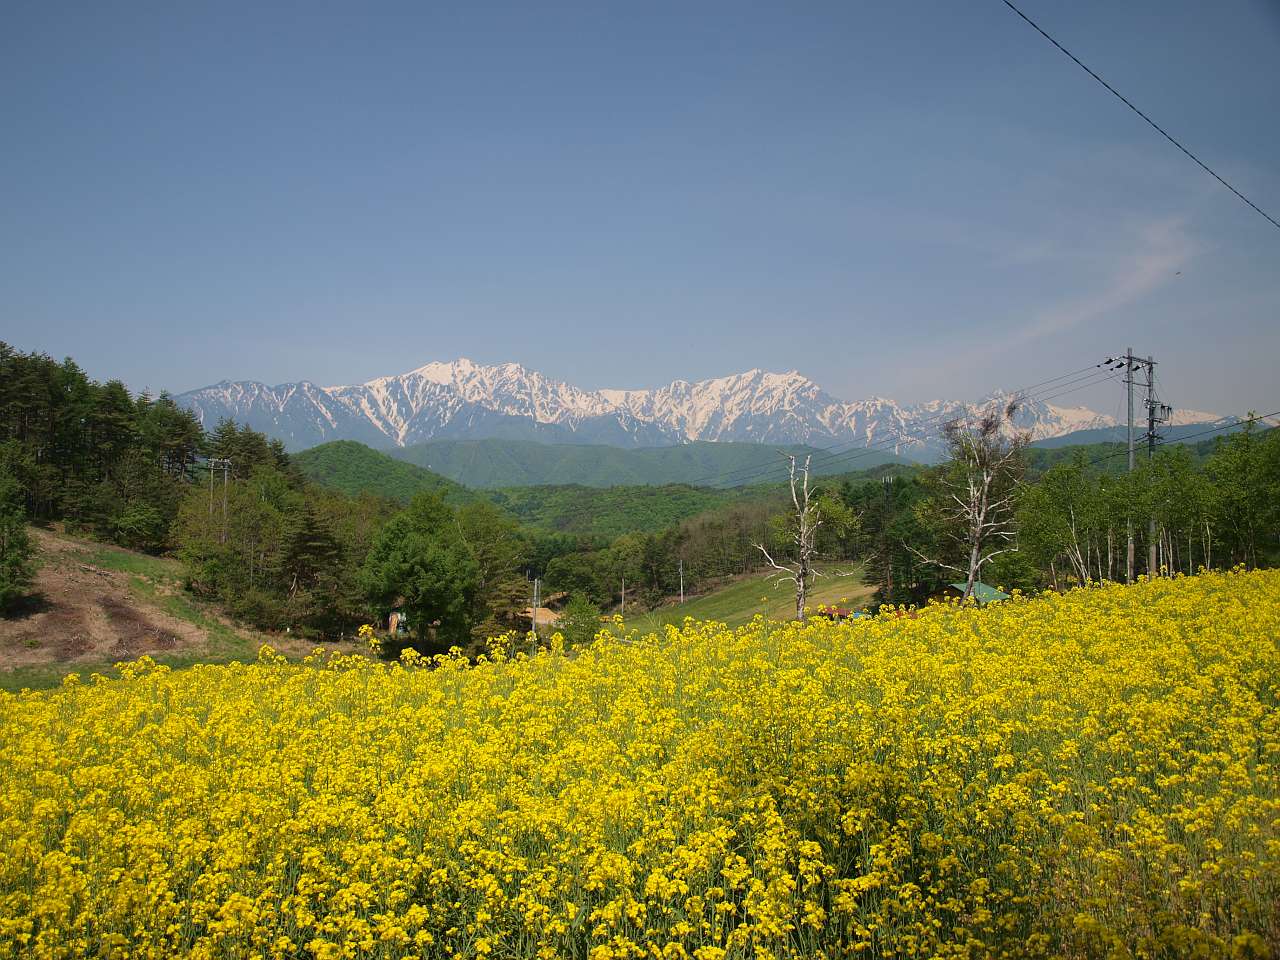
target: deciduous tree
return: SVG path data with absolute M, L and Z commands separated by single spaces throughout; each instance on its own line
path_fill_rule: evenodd
M 1013 427 L 1013 419 L 1018 407 L 1016 401 L 997 408 L 991 408 L 972 420 L 955 419 L 943 427 L 952 459 L 936 476 L 937 491 L 925 506 L 937 534 L 939 554 L 931 557 L 917 550 L 922 559 L 959 574 L 965 579 L 964 598 L 970 597 L 984 566 L 999 555 L 1016 550 L 1015 493 L 1022 474 L 1021 451 L 1030 438 Z
M 795 620 L 805 620 L 808 591 L 815 577 L 820 575 L 813 565 L 817 555 L 818 532 L 824 521 L 809 483 L 810 457 L 806 456 L 803 466 L 798 469 L 796 456 L 788 454 L 789 468 L 789 487 L 792 509 L 786 519 L 786 553 L 776 550 L 772 551 L 762 541 L 754 544 L 774 573 L 769 577 L 777 583 L 792 582 L 795 588 Z

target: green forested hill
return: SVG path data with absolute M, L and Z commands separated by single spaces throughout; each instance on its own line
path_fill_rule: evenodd
M 431 470 L 474 489 L 573 484 L 589 487 L 679 484 L 728 487 L 781 477 L 781 470 L 773 469 L 774 477 L 752 476 L 780 466 L 783 453 L 813 454 L 817 474 L 840 473 L 849 467 L 838 462 L 823 470 L 817 464 L 831 456 L 813 447 L 722 442 L 699 442 L 666 447 L 632 449 L 598 445 L 550 444 L 513 440 L 435 440 L 388 453 L 392 456 Z M 864 470 L 888 462 L 904 462 L 899 458 L 877 451 L 858 456 L 857 467 Z
M 631 532 L 655 532 L 702 513 L 745 500 L 775 500 L 782 505 L 781 487 L 754 487 L 725 490 L 670 484 L 661 486 L 633 485 L 604 488 L 572 485 L 521 487 L 490 491 L 490 499 L 529 526 L 566 533 L 612 537 Z
M 306 477 L 324 486 L 351 494 L 366 492 L 405 502 L 421 491 L 441 492 L 454 505 L 482 498 L 493 502 L 530 527 L 575 534 L 610 537 L 629 532 L 659 530 L 692 516 L 744 499 L 762 499 L 780 496 L 780 489 L 749 488 L 729 489 L 697 488 L 681 484 L 653 485 L 636 484 L 601 488 L 579 484 L 510 487 L 499 490 L 472 491 L 425 468 L 393 458 L 354 441 L 337 441 L 293 455 L 293 461 Z
M 780 513 L 786 508 L 788 496 L 786 483 L 774 474 L 768 483 L 757 483 L 731 488 L 696 487 L 685 484 L 646 485 L 626 485 L 603 488 L 580 485 L 551 485 L 506 488 L 483 492 L 492 501 L 530 526 L 562 532 L 610 536 L 631 532 L 657 532 L 696 516 L 748 503 L 763 504 Z M 823 486 L 832 489 L 847 483 L 855 487 L 868 482 L 878 482 L 884 475 L 908 475 L 918 468 L 906 464 L 830 475 L 823 480 Z
M 336 441 L 293 455 L 292 460 L 309 479 L 351 495 L 365 491 L 405 503 L 420 491 L 439 492 L 454 505 L 481 499 L 494 503 L 529 527 L 570 534 L 608 538 L 631 532 L 656 532 L 702 513 L 745 502 L 783 501 L 784 473 L 778 448 L 739 444 L 702 444 L 645 450 L 528 444 L 541 450 L 530 452 L 511 442 L 467 441 L 423 445 L 403 452 L 447 452 L 455 468 L 491 480 L 501 474 L 498 457 L 504 450 L 514 458 L 511 472 L 518 476 L 550 468 L 557 475 L 573 476 L 568 467 L 577 464 L 585 474 L 568 483 L 514 484 L 474 491 L 429 469 L 352 441 Z M 757 469 L 743 451 L 729 449 L 728 461 L 741 457 L 746 464 L 737 475 L 721 470 L 721 483 L 740 482 L 742 486 L 695 486 L 689 483 L 636 480 L 604 486 L 599 478 L 612 475 L 661 477 L 671 472 L 695 474 L 710 461 L 705 447 L 750 447 L 769 458 Z M 1036 477 L 1052 466 L 1082 457 L 1104 473 L 1122 473 L 1127 468 L 1123 444 L 1100 443 L 1057 448 L 1029 447 L 1026 452 L 1029 474 Z M 847 461 L 827 456 L 814 456 L 817 474 L 824 460 L 830 461 L 828 482 L 861 482 L 885 468 L 835 474 Z M 1211 455 L 1216 440 L 1210 438 L 1186 444 L 1197 462 Z M 616 460 L 595 451 L 623 455 Z M 859 468 L 872 458 L 858 457 Z M 1145 445 L 1138 454 L 1145 459 Z
M 407 503 L 418 492 L 428 491 L 442 494 L 448 502 L 457 504 L 475 499 L 475 495 L 459 484 L 419 466 L 399 460 L 354 441 L 333 441 L 293 455 L 291 459 L 307 478 L 324 486 L 350 494 L 366 492 Z
M 1235 417 L 1226 417 L 1216 421 L 1200 422 L 1161 427 L 1160 433 L 1162 442 L 1199 445 L 1197 438 L 1212 428 L 1215 435 L 1224 437 L 1244 429 L 1245 422 Z M 1077 431 L 1036 441 L 1032 446 L 1036 448 L 1051 449 L 1066 447 L 1095 446 L 1124 442 L 1125 429 L 1123 424 L 1117 426 Z M 1145 413 L 1143 413 L 1138 428 L 1139 435 L 1145 430 Z

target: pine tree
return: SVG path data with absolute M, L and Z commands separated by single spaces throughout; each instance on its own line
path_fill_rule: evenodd
M 361 577 L 370 601 L 382 615 L 398 606 L 409 614 L 424 653 L 455 643 L 465 643 L 470 637 L 472 602 L 480 571 L 459 531 L 453 511 L 436 495 L 423 493 L 416 496 L 407 509 L 390 520 L 380 532 L 364 564 Z
M 15 478 L 5 472 L 0 472 L 0 613 L 7 611 L 24 595 L 32 582 L 35 570 L 34 550 L 26 530 L 22 491 Z

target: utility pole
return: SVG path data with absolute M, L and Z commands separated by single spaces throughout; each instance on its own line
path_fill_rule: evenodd
M 1134 356 L 1131 346 L 1123 357 L 1109 357 L 1097 366 L 1115 370 L 1123 366 L 1125 373 L 1124 381 L 1127 392 L 1127 447 L 1128 471 L 1131 475 L 1135 468 L 1135 411 L 1134 388 L 1136 384 L 1135 372 L 1140 367 L 1145 367 L 1146 372 L 1147 440 L 1149 461 L 1153 458 L 1157 437 L 1156 429 L 1158 424 L 1168 421 L 1172 413 L 1171 407 L 1158 401 L 1155 394 L 1154 369 L 1156 362 L 1151 355 L 1144 359 Z M 1132 583 L 1135 577 L 1135 544 L 1132 515 L 1127 520 L 1126 581 Z M 1156 524 L 1153 510 L 1148 529 L 1148 557 L 1147 570 L 1149 577 L 1157 574 L 1156 543 Z
M 684 604 L 684 593 L 683 570 L 683 559 L 680 557 L 679 564 L 680 599 L 680 604 Z
M 1135 465 L 1134 428 L 1134 358 L 1131 346 L 1125 354 L 1125 381 L 1127 389 L 1127 458 L 1129 475 L 1133 473 Z M 1132 583 L 1134 579 L 1135 547 L 1132 518 L 1128 517 L 1127 525 L 1126 581 Z
M 227 533 L 227 521 L 228 473 L 230 462 L 227 458 L 222 460 L 223 472 L 223 539 L 225 543 Z
M 533 585 L 533 594 L 531 612 L 531 631 L 536 638 L 537 635 L 537 619 L 540 601 L 540 578 L 534 578 Z
M 213 516 L 214 480 L 214 470 L 221 465 L 223 473 L 222 523 L 220 535 L 220 542 L 226 543 L 227 535 L 228 497 L 227 492 L 229 477 L 228 472 L 231 463 L 230 459 L 209 457 L 208 464 L 210 483 L 209 516 L 211 521 Z
M 1147 434 L 1148 448 L 1148 463 L 1149 469 L 1154 456 L 1156 434 L 1156 413 L 1154 389 L 1154 359 L 1149 355 L 1146 363 L 1148 424 Z M 1157 576 L 1157 558 L 1155 509 L 1150 510 L 1148 533 L 1148 577 Z M 1150 479 L 1150 468 L 1148 474 Z
M 621 582 L 621 612 L 625 617 L 625 601 L 626 597 L 625 586 L 625 576 L 623 576 Z
M 1150 355 L 1147 360 L 1147 391 L 1148 425 L 1147 438 L 1149 459 L 1153 457 L 1157 438 L 1156 427 L 1161 420 L 1157 406 L 1154 388 L 1154 371 L 1155 361 Z
M 1154 374 L 1155 360 L 1150 356 L 1146 360 L 1147 372 L 1147 398 L 1148 420 L 1147 439 L 1149 464 L 1153 459 L 1158 438 L 1157 431 L 1158 425 L 1171 419 L 1172 408 L 1158 400 L 1155 393 Z M 1149 577 L 1157 574 L 1157 533 L 1154 509 L 1149 523 L 1148 544 L 1148 567 Z

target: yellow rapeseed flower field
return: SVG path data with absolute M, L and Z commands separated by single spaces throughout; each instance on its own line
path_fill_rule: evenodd
M 1098 588 L 979 609 L 935 606 L 913 620 L 886 614 L 866 623 L 750 624 L 738 630 L 691 622 L 660 637 L 603 636 L 581 653 L 385 665 L 354 656 L 287 665 L 266 650 L 259 663 L 169 671 L 144 661 L 123 667 L 124 679 L 74 679 L 51 693 L 0 694 L 0 957 L 552 958 L 1277 956 L 1280 916 L 1280 572 L 1239 572 Z

